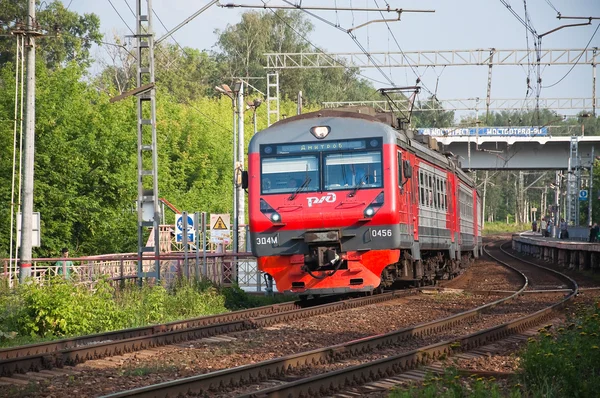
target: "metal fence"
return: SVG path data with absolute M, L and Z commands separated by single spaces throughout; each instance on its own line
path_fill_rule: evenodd
M 159 229 L 160 259 L 159 257 L 161 283 L 167 287 L 177 278 L 194 278 L 207 279 L 219 286 L 230 286 L 236 283 L 245 291 L 261 291 L 261 275 L 257 268 L 256 258 L 247 252 L 233 254 L 229 246 L 217 245 L 200 236 L 199 242 L 206 241 L 206 247 L 197 247 L 193 242 L 189 242 L 187 251 L 175 238 L 175 229 L 173 225 L 161 225 Z M 138 260 L 137 253 L 118 254 L 68 258 L 74 263 L 70 270 L 70 278 L 85 283 L 90 283 L 102 277 L 117 281 L 138 279 Z M 32 262 L 31 275 L 39 283 L 43 283 L 48 277 L 59 273 L 59 268 L 55 265 L 61 258 L 33 258 Z M 0 259 L 1 277 L 10 287 L 15 286 L 18 280 L 18 272 L 16 259 Z M 142 263 L 142 272 L 154 272 L 155 263 L 153 255 L 144 256 Z M 148 240 L 148 246 L 154 242 L 154 231 L 151 231 Z
M 193 279 L 194 278 L 207 279 L 219 286 L 230 286 L 236 283 L 246 290 L 260 291 L 260 277 L 256 265 L 256 259 L 249 253 L 207 253 L 203 256 L 196 256 L 194 252 L 189 252 L 187 256 L 181 252 L 172 252 L 159 257 L 161 281 L 163 285 L 168 286 L 179 278 Z M 125 254 L 70 258 L 74 265 L 69 268 L 69 278 L 84 283 L 91 283 L 103 277 L 116 281 L 133 279 L 137 279 L 138 263 L 137 254 Z M 59 258 L 38 258 L 32 260 L 31 275 L 38 283 L 42 284 L 51 276 L 58 275 L 62 266 L 55 266 Z M 2 277 L 11 286 L 15 286 L 19 276 L 8 272 L 9 259 L 2 259 Z M 155 263 L 153 256 L 146 256 L 143 261 L 143 272 L 149 272 L 154 271 Z

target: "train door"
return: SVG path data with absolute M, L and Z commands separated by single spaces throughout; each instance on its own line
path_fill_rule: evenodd
M 402 233 L 406 236 L 406 238 L 411 235 L 412 227 L 412 204 L 410 200 L 410 192 L 411 186 L 409 178 L 405 178 L 404 173 L 403 154 L 398 150 L 397 153 L 397 172 L 398 176 L 397 178 L 399 198 L 399 219 Z M 407 228 L 404 231 L 403 228 Z

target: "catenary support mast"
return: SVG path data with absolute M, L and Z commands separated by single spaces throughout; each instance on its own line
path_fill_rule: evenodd
M 156 106 L 154 82 L 154 37 L 152 27 L 152 0 L 136 0 L 136 28 L 137 56 L 137 88 L 148 87 L 137 95 L 137 128 L 138 142 L 137 149 L 138 171 L 138 275 L 140 285 L 143 277 L 154 277 L 160 281 L 160 213 L 158 189 L 158 170 L 156 120 Z M 154 252 L 154 270 L 150 272 L 143 272 L 143 254 Z M 153 245 L 147 245 L 144 241 L 144 231 L 149 227 L 153 227 Z

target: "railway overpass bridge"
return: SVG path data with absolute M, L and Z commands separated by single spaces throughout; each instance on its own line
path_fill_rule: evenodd
M 571 166 L 577 165 L 589 168 L 594 157 L 600 155 L 600 136 L 578 136 L 574 137 L 564 136 L 497 136 L 456 135 L 452 136 L 436 136 L 432 137 L 441 145 L 442 152 L 449 152 L 456 156 L 465 170 L 495 170 L 499 169 L 508 170 L 567 170 Z

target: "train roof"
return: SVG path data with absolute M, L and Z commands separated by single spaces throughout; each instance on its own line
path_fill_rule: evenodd
M 340 140 L 365 137 L 366 136 L 383 136 L 385 143 L 398 145 L 414 153 L 421 158 L 439 166 L 457 173 L 458 177 L 470 185 L 474 185 L 472 179 L 460 169 L 458 162 L 434 149 L 432 143 L 425 144 L 417 140 L 411 132 L 394 128 L 395 120 L 391 113 L 376 113 L 372 107 L 352 107 L 351 108 L 329 109 L 324 109 L 287 118 L 276 123 L 254 135 L 250 143 L 249 153 L 259 152 L 261 144 L 270 144 L 275 141 L 288 143 L 312 141 L 316 139 L 310 133 L 310 129 L 315 126 L 331 126 L 331 131 L 328 140 Z
M 331 130 L 325 141 L 340 140 L 373 136 L 384 137 L 384 143 L 395 144 L 399 140 L 407 142 L 406 133 L 394 129 L 379 118 L 368 114 L 330 109 L 314 112 L 288 118 L 278 122 L 254 135 L 250 143 L 249 153 L 258 153 L 260 144 L 270 144 L 275 142 L 296 143 L 316 140 L 310 132 L 311 128 L 317 126 L 329 126 Z

